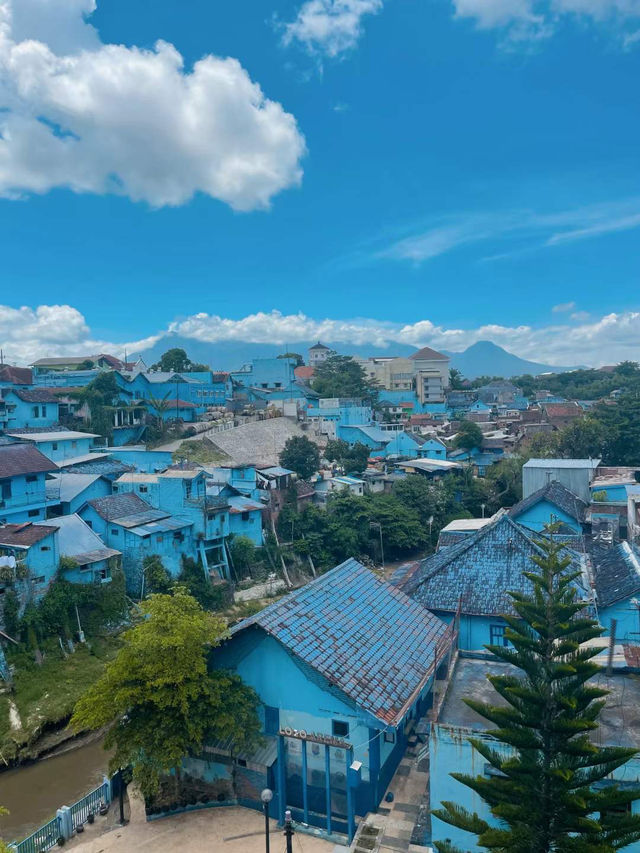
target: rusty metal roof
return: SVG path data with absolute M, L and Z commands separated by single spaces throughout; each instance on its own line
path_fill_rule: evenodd
M 33 444 L 19 442 L 14 444 L 0 445 L 0 478 L 6 478 L 28 474 L 49 472 L 57 470 L 57 466 Z
M 354 559 L 349 560 L 234 627 L 232 635 L 255 625 L 275 638 L 290 652 L 322 676 L 356 704 L 387 725 L 397 725 L 428 679 L 433 665 L 436 643 L 446 631 L 445 624 L 391 585 L 380 579 Z

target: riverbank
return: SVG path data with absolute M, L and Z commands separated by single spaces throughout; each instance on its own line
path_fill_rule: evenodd
M 73 740 L 75 736 L 66 726 L 79 697 L 99 678 L 107 664 L 115 655 L 120 646 L 119 637 L 108 636 L 92 639 L 90 643 L 77 645 L 75 652 L 64 657 L 62 651 L 54 645 L 46 650 L 42 665 L 37 665 L 30 653 L 21 652 L 9 659 L 15 666 L 15 679 L 13 691 L 0 695 L 0 769 L 14 767 L 59 750 L 61 746 Z

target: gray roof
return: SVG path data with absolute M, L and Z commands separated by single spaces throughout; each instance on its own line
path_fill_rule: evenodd
M 171 533 L 192 526 L 193 522 L 187 519 L 178 517 L 169 516 L 157 519 L 151 519 L 142 523 L 133 524 L 134 517 L 123 519 L 117 519 L 112 522 L 117 525 L 126 527 L 130 533 L 142 537 L 153 534 Z
M 535 569 L 531 557 L 543 555 L 543 551 L 521 526 L 512 521 L 508 515 L 502 514 L 478 531 L 457 544 L 446 547 L 422 561 L 420 569 L 404 583 L 400 583 L 400 588 L 428 609 L 433 611 L 456 612 L 460 600 L 463 613 L 473 615 L 496 615 L 515 612 L 508 591 L 519 591 L 527 594 L 532 591 L 532 584 L 522 573 Z M 567 551 L 579 571 L 583 570 L 578 553 Z
M 76 514 L 72 514 L 51 519 L 45 522 L 36 522 L 36 525 L 59 528 L 58 540 L 60 555 L 72 558 L 80 565 L 85 565 L 107 559 L 111 557 L 120 555 L 119 551 L 106 547 L 98 535 Z
M 59 403 L 58 399 L 50 390 L 45 388 L 41 389 L 29 388 L 31 389 L 23 389 L 13 388 L 8 390 L 17 396 L 21 401 L 32 403 Z
M 31 443 L 0 444 L 0 478 L 8 478 L 21 475 L 50 472 L 57 470 L 57 466 Z
M 523 467 L 530 468 L 558 468 L 581 469 L 586 468 L 595 469 L 600 465 L 601 459 L 559 459 L 537 458 L 532 458 L 526 462 Z
M 87 503 L 105 520 L 111 520 L 132 515 L 135 513 L 141 513 L 152 509 L 150 505 L 135 493 L 124 493 L 91 500 Z
M 62 472 L 53 475 L 47 483 L 47 491 L 51 491 L 62 502 L 70 502 L 81 494 L 94 483 L 102 477 L 98 474 L 91 474 Z
M 509 513 L 512 518 L 516 518 L 531 507 L 544 500 L 553 504 L 577 521 L 581 523 L 585 521 L 585 514 L 588 504 L 562 484 L 557 481 L 552 481 L 512 507 Z
M 604 546 L 592 545 L 589 550 L 599 608 L 605 607 L 640 593 L 640 552 L 637 547 L 626 542 L 621 542 L 613 546 Z

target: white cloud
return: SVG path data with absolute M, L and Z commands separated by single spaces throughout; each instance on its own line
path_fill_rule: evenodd
M 591 316 L 589 312 L 585 311 L 579 311 L 571 313 L 570 318 L 573 321 L 583 323 L 587 321 Z
M 338 348 L 343 344 L 385 347 L 391 355 L 397 343 L 418 347 L 426 345 L 454 351 L 461 350 L 478 341 L 491 340 L 518 355 L 539 362 L 558 365 L 610 363 L 627 359 L 640 361 L 640 312 L 613 313 L 591 321 L 587 312 L 576 312 L 571 318 L 574 322 L 541 327 L 488 324 L 473 328 L 448 328 L 425 318 L 405 325 L 366 318 L 344 320 L 328 318 L 316 319 L 301 313 L 286 315 L 276 311 L 256 313 L 237 320 L 201 313 L 170 323 L 167 330 L 138 341 L 121 342 L 105 341 L 93 337 L 82 314 L 69 305 L 14 308 L 0 305 L 0 333 L 6 360 L 19 363 L 29 363 L 39 357 L 110 352 L 118 356 L 144 351 L 169 334 L 202 342 L 219 343 L 236 341 L 290 346 L 319 339 Z M 169 336 L 167 346 L 174 345 Z
M 309 53 L 319 53 L 334 58 L 354 48 L 362 34 L 362 20 L 366 15 L 375 14 L 381 11 L 383 4 L 382 0 L 308 0 L 301 7 L 294 21 L 284 25 L 283 44 L 288 45 L 298 41 Z
M 597 237 L 640 227 L 640 198 L 636 197 L 564 210 L 548 212 L 539 212 L 527 209 L 496 212 L 462 213 L 436 222 L 428 227 L 369 253 L 365 260 L 378 259 L 407 260 L 420 263 L 470 244 L 491 242 L 506 244 L 507 250 L 494 253 L 482 260 L 490 261 L 507 258 L 526 251 Z M 516 240 L 518 246 L 510 248 Z
M 559 313 L 568 312 L 575 308 L 575 301 L 569 301 L 571 302 L 562 303 L 552 306 L 552 313 Z
M 200 191 L 241 211 L 267 207 L 275 193 L 300 184 L 305 143 L 294 118 L 278 103 L 267 98 L 236 59 L 206 56 L 187 70 L 177 49 L 161 41 L 151 50 L 100 43 L 96 31 L 83 17 L 95 9 L 94 0 L 0 0 L 0 105 L 8 109 L 0 114 L 0 195 L 13 197 L 26 192 L 44 193 L 55 187 L 67 187 L 77 192 L 116 193 L 157 206 L 183 204 Z
M 593 23 L 609 22 L 619 28 L 623 44 L 626 48 L 634 41 L 633 36 L 630 40 L 627 31 L 629 24 L 640 17 L 640 0 L 452 0 L 456 18 L 472 18 L 479 29 L 502 29 L 510 42 L 550 36 L 561 20 L 581 19 Z

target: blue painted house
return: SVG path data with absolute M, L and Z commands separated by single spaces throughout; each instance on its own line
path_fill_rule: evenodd
M 424 439 L 418 450 L 418 458 L 439 459 L 447 459 L 447 449 L 445 443 L 435 436 L 431 436 Z
M 112 491 L 111 482 L 105 477 L 99 474 L 91 474 L 75 473 L 74 468 L 49 475 L 46 483 L 47 495 L 53 505 L 49 510 L 49 516 L 65 516 L 74 514 L 88 501 L 110 495 Z
M 263 513 L 265 505 L 254 499 L 248 498 L 242 495 L 233 495 L 228 497 L 229 511 L 229 535 L 234 536 L 244 536 L 248 538 L 258 547 L 264 545 L 263 522 Z
M 13 523 L 0 526 L 0 558 L 4 558 L 0 576 L 0 596 L 5 594 L 7 590 L 13 589 L 18 596 L 21 611 L 29 601 L 40 599 L 45 594 L 58 569 L 59 557 L 57 536 L 58 532 L 55 526 L 26 522 L 17 524 Z M 11 565 L 6 565 L 8 557 Z
M 195 558 L 197 554 L 193 533 L 193 523 L 189 519 L 174 517 L 168 512 L 154 508 L 137 494 L 128 493 L 114 495 L 90 501 L 82 507 L 79 514 L 89 527 L 98 534 L 107 547 L 121 552 L 123 568 L 129 593 L 138 597 L 144 592 L 143 561 L 147 556 L 158 556 L 171 576 L 176 578 L 181 570 L 183 556 Z
M 64 578 L 73 583 L 109 583 L 112 579 L 112 572 L 121 565 L 121 551 L 106 547 L 101 538 L 76 514 L 70 514 L 45 522 L 37 522 L 37 526 L 55 527 L 57 531 L 57 552 L 60 557 L 65 557 L 74 562 L 75 567 L 64 570 Z
M 386 455 L 386 449 L 394 434 L 392 431 L 384 430 L 377 426 L 369 425 L 346 425 L 338 424 L 336 428 L 336 436 L 351 445 L 358 443 L 365 444 L 372 452 L 371 456 L 382 456 Z
M 59 419 L 59 400 L 49 389 L 22 388 L 5 388 L 0 399 L 0 429 L 10 432 L 17 429 L 32 428 L 44 428 L 49 427 L 57 423 Z
M 75 461 L 90 459 L 92 450 L 96 439 L 100 439 L 99 435 L 90 433 L 59 429 L 33 432 L 17 433 L 8 432 L 8 435 L 26 442 L 31 442 L 48 458 L 54 462 L 61 464 L 69 464 Z
M 47 494 L 47 475 L 51 472 L 57 471 L 57 466 L 31 443 L 16 442 L 8 444 L 0 444 L 0 523 L 32 521 L 45 519 L 47 508 L 58 502 Z
M 262 781 L 275 791 L 278 817 L 283 820 L 285 807 L 291 809 L 295 819 L 328 831 L 353 836 L 357 817 L 377 808 L 404 753 L 411 724 L 430 707 L 436 648 L 442 656 L 450 639 L 445 624 L 354 560 L 349 560 L 233 628 L 231 640 L 211 654 L 213 667 L 235 670 L 260 696 L 267 747 L 262 747 Z M 229 773 L 230 758 L 225 758 L 212 745 L 199 762 L 189 761 L 189 771 L 208 775 Z
M 414 570 L 399 577 L 397 581 L 400 589 L 444 621 L 451 622 L 459 605 L 461 614 L 459 640 L 460 648 L 468 650 L 482 649 L 486 644 L 506 644 L 504 614 L 515 614 L 508 591 L 513 590 L 529 593 L 532 588 L 531 583 L 522 573 L 533 568 L 532 557 L 544 555 L 542 550 L 525 528 L 517 524 L 504 512 L 495 516 L 477 532 L 468 536 L 457 544 L 444 548 L 417 564 Z M 568 551 L 582 579 L 579 585 L 579 593 L 586 602 L 591 600 L 590 585 L 585 558 L 576 552 Z
M 445 802 L 452 802 L 494 825 L 500 825 L 491 815 L 486 803 L 477 793 L 451 777 L 452 772 L 486 777 L 496 772 L 474 748 L 469 741 L 470 736 L 504 755 L 508 754 L 507 747 L 489 736 L 486 730 L 493 725 L 467 706 L 463 699 L 469 698 L 495 705 L 503 705 L 504 701 L 488 680 L 486 676 L 520 674 L 507 664 L 492 658 L 472 659 L 463 657 L 458 659 L 442 705 L 432 721 L 430 740 L 430 807 L 437 810 Z M 603 671 L 588 683 L 608 692 L 594 739 L 598 746 L 630 747 L 636 750 L 640 742 L 640 729 L 637 712 L 640 701 L 640 681 L 637 675 L 614 669 L 610 677 L 605 674 L 606 654 L 599 661 Z M 434 842 L 450 839 L 452 847 L 472 853 L 483 851 L 476 843 L 476 836 L 441 821 L 433 815 L 431 837 Z M 635 757 L 597 784 L 603 786 L 637 787 L 640 780 L 640 759 Z M 640 841 L 622 848 L 626 853 L 640 853 Z M 640 814 L 640 804 L 636 801 L 631 805 L 632 814 Z
M 525 527 L 536 532 L 543 532 L 546 526 L 553 524 L 560 524 L 558 532 L 564 535 L 570 535 L 581 536 L 586 522 L 587 503 L 561 483 L 557 481 L 552 481 L 512 507 L 509 512 L 510 517 Z
M 589 555 L 595 587 L 598 616 L 600 623 L 606 630 L 607 637 L 611 635 L 612 620 L 616 621 L 615 633 L 617 641 L 640 645 L 640 551 L 636 545 L 625 541 L 609 545 L 598 543 L 591 543 L 589 550 Z

